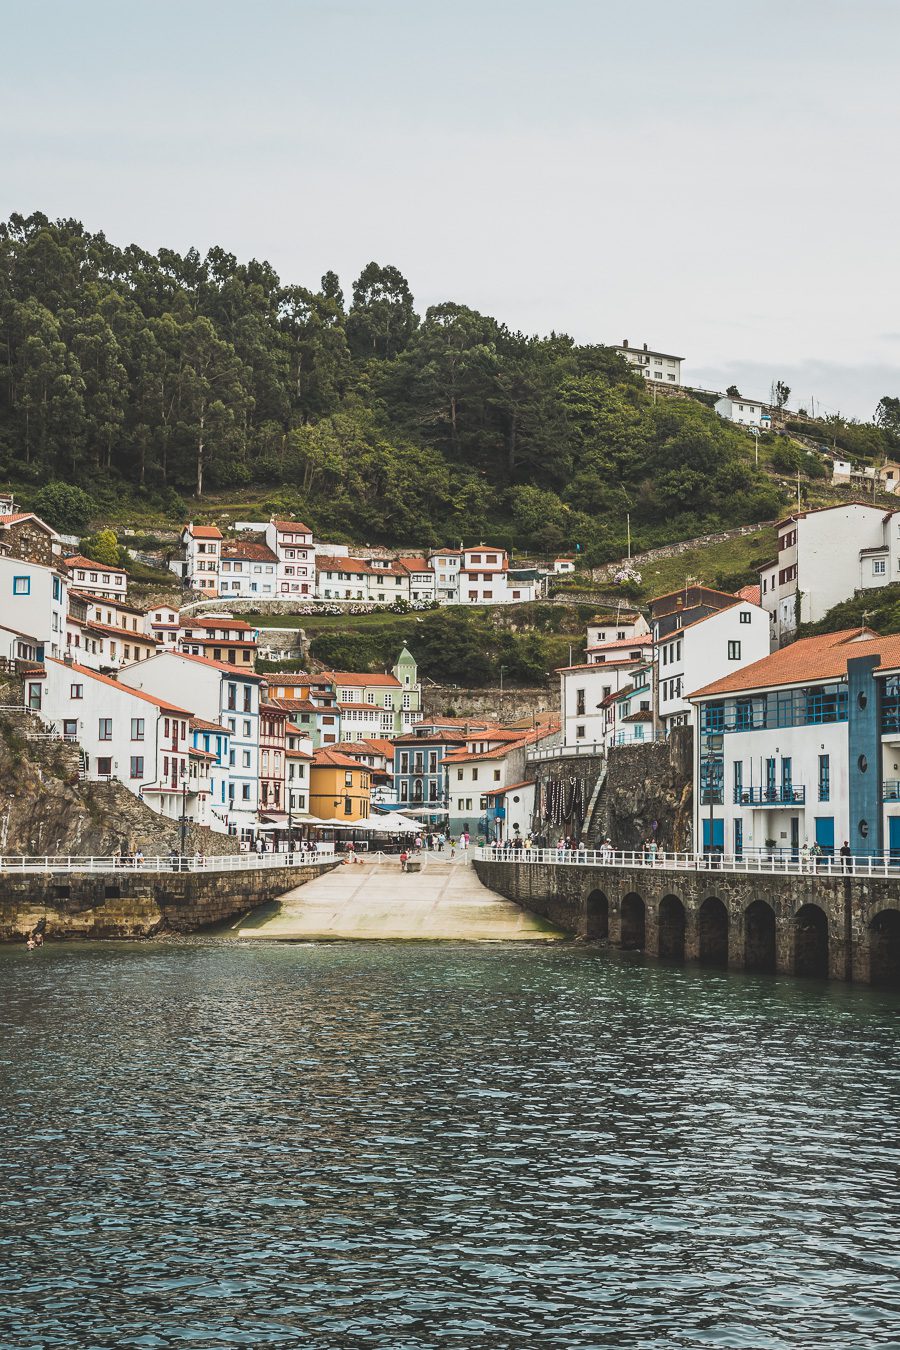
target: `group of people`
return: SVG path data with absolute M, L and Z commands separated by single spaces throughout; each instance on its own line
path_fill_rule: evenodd
M 143 850 L 140 846 L 131 853 L 126 845 L 122 845 L 113 854 L 114 867 L 134 867 L 139 868 L 143 865 L 145 857 Z

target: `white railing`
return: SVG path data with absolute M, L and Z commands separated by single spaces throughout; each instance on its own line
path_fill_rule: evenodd
M 900 858 L 884 854 L 873 856 L 847 857 L 822 855 L 809 857 L 748 852 L 741 855 L 682 853 L 659 850 L 652 856 L 644 851 L 541 848 L 514 848 L 504 845 L 483 847 L 474 851 L 481 860 L 513 863 L 656 870 L 661 869 L 748 874 L 890 877 L 900 880 Z
M 165 873 L 188 872 L 217 873 L 241 872 L 304 866 L 316 862 L 334 862 L 336 856 L 333 851 L 321 851 L 296 847 L 293 852 L 255 853 L 209 856 L 171 854 L 165 857 L 48 855 L 44 856 L 0 855 L 0 873 L 42 873 L 65 874 L 88 873 Z
M 571 745 L 559 745 L 543 748 L 526 748 L 526 761 L 539 761 L 574 756 L 604 756 L 606 752 L 605 744 L 594 742 L 581 742 Z

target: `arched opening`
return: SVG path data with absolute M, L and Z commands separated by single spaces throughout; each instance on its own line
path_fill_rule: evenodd
M 794 915 L 794 972 L 798 975 L 827 979 L 829 972 L 829 945 L 828 920 L 824 911 L 817 904 L 805 904 Z
M 758 900 L 748 906 L 744 914 L 744 968 L 749 971 L 774 972 L 776 953 L 775 926 L 775 915 L 773 909 L 767 902 Z
M 585 935 L 588 940 L 600 940 L 608 938 L 609 930 L 609 906 L 607 897 L 602 891 L 594 890 L 587 898 L 585 905 Z
M 900 983 L 900 910 L 884 910 L 874 916 L 869 926 L 870 954 L 870 982 L 874 985 L 887 985 L 897 987 Z
M 698 916 L 698 954 L 700 963 L 709 966 L 726 967 L 728 963 L 729 914 L 725 904 L 717 897 L 709 897 L 701 905 Z
M 621 945 L 623 949 L 639 950 L 644 948 L 645 942 L 645 906 L 643 900 L 638 895 L 631 893 L 625 896 L 622 902 L 621 913 Z
M 658 951 L 661 958 L 683 961 L 685 952 L 685 932 L 686 922 L 684 905 L 675 895 L 665 895 L 660 903 L 659 910 L 659 944 Z

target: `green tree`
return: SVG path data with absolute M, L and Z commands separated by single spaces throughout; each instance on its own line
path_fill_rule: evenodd
M 59 481 L 54 481 L 45 485 L 34 497 L 33 508 L 36 514 L 54 528 L 66 534 L 80 535 L 86 528 L 97 510 L 97 503 L 92 497 L 77 486 Z
M 403 350 L 417 326 L 413 298 L 406 280 L 396 267 L 369 262 L 354 284 L 352 301 L 346 324 L 347 337 L 352 353 L 361 359 L 375 358 L 390 359 Z
M 93 535 L 82 538 L 80 548 L 83 555 L 104 566 L 115 567 L 120 566 L 121 554 L 116 535 L 110 528 L 103 528 Z

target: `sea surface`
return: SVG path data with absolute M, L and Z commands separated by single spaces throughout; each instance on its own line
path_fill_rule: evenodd
M 243 945 L 204 938 L 136 944 L 79 944 L 0 950 L 0 1347 L 42 1347 L 366 1347 L 405 1350 L 525 1346 L 545 1350 L 695 1347 L 744 1350 L 900 1347 L 900 1064 L 897 996 L 839 985 L 675 968 L 585 946 Z

